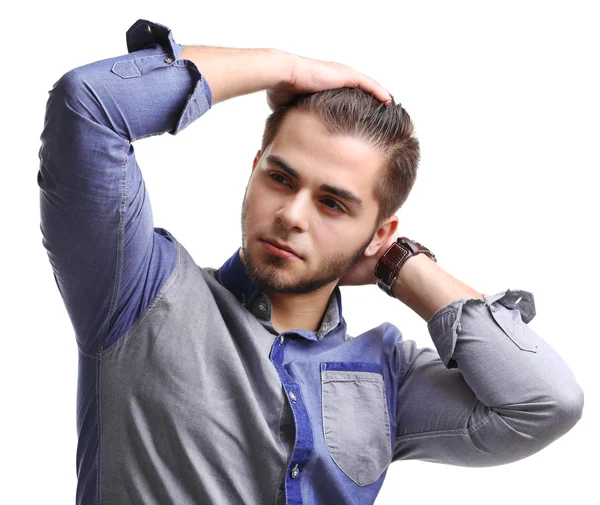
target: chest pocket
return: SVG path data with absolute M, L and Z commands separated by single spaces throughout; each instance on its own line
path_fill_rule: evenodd
M 368 485 L 376 481 L 391 462 L 391 443 L 390 424 L 386 398 L 385 385 L 380 365 L 366 362 L 321 362 L 322 411 L 324 438 L 330 455 L 338 467 L 354 482 L 360 486 Z

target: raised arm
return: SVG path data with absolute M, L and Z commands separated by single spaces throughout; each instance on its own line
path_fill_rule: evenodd
M 536 314 L 533 293 L 509 289 L 493 295 L 481 293 L 453 276 L 425 254 L 417 254 L 409 258 L 401 267 L 391 286 L 393 295 L 427 322 L 427 327 L 435 347 L 418 347 L 414 341 L 398 338 L 397 347 L 399 383 L 390 393 L 396 408 L 396 430 L 392 461 L 412 459 L 463 466 L 492 466 L 513 462 L 536 453 L 569 431 L 582 417 L 584 394 L 573 373 L 561 356 L 528 325 Z M 402 234 L 396 227 L 396 220 L 391 232 L 378 250 L 360 260 L 341 280 L 347 285 L 374 284 L 374 268 L 388 249 Z
M 243 49 L 202 46 L 184 46 L 180 58 L 190 59 L 202 70 L 205 77 L 210 82 L 213 93 L 212 101 L 213 105 L 226 99 L 266 89 L 268 105 L 272 110 L 291 101 L 298 93 L 308 93 L 344 87 L 360 87 L 388 106 L 391 101 L 391 95 L 379 83 L 368 76 L 342 63 L 312 59 L 273 49 Z
M 164 133 L 177 134 L 211 107 L 211 88 L 193 62 L 176 60 L 182 50 L 167 27 L 140 19 L 127 32 L 128 54 L 91 63 L 68 71 L 53 86 L 49 92 L 39 154 L 40 164 L 37 180 L 40 190 L 41 230 L 56 282 L 75 330 L 77 342 L 83 353 L 93 354 L 108 346 L 129 329 L 166 280 L 174 267 L 176 251 L 172 236 L 163 228 L 154 228 L 150 200 L 132 145 L 135 140 Z
M 394 295 L 426 320 L 429 333 L 436 348 L 418 348 L 413 340 L 399 342 L 401 379 L 397 394 L 397 427 L 393 460 L 419 459 L 439 463 L 473 467 L 501 465 L 519 460 L 536 453 L 569 431 L 582 417 L 584 394 L 569 366 L 555 350 L 528 325 L 536 313 L 533 295 L 527 291 L 510 289 L 491 295 L 481 294 L 455 278 L 426 256 L 420 255 L 408 260 L 393 287 Z

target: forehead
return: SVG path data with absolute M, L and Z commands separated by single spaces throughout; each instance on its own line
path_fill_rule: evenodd
M 319 120 L 307 112 L 294 109 L 285 117 L 271 145 L 264 154 L 264 158 L 270 154 L 276 154 L 282 158 L 304 178 L 320 184 L 325 183 L 343 186 L 357 194 L 365 201 L 372 200 L 375 175 L 385 160 L 378 150 L 361 139 L 355 137 L 330 134 Z

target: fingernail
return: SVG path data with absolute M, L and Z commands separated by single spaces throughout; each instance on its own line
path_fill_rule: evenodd
M 386 100 L 388 101 L 384 102 L 384 104 L 387 108 L 390 104 L 391 106 L 391 100 Z

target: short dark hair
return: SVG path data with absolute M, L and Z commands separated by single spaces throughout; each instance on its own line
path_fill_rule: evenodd
M 331 134 L 350 135 L 363 140 L 379 150 L 385 160 L 378 173 L 378 181 L 374 187 L 374 198 L 380 203 L 376 223 L 376 228 L 386 219 L 394 214 L 405 202 L 415 182 L 420 156 L 419 142 L 414 133 L 414 126 L 406 110 L 392 98 L 391 104 L 387 107 L 372 95 L 360 88 L 343 87 L 314 93 L 297 95 L 292 102 L 277 108 L 267 117 L 261 147 L 262 153 L 271 144 L 288 112 L 294 109 L 309 112 L 320 121 Z

